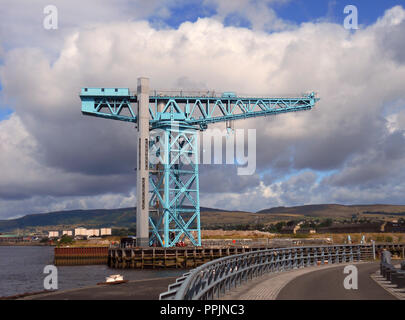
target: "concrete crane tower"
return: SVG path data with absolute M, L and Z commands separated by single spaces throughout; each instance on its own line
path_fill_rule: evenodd
M 199 187 L 198 158 L 198 131 L 204 131 L 209 124 L 224 122 L 229 126 L 232 121 L 236 120 L 312 109 L 318 99 L 313 92 L 299 97 L 241 97 L 232 92 L 220 93 L 208 91 L 189 92 L 183 91 L 155 91 L 149 89 L 149 79 L 142 77 L 138 81 L 136 94 L 126 88 L 81 88 L 82 114 L 135 123 L 138 131 L 137 152 L 137 212 L 136 217 L 137 235 L 137 245 L 143 247 L 155 245 L 165 247 L 172 247 L 187 238 L 194 246 L 201 246 Z

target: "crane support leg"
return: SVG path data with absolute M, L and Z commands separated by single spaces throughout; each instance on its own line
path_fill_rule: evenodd
M 160 128 L 158 134 L 152 130 L 150 151 L 157 152 L 160 162 L 153 167 L 150 176 L 151 193 L 150 208 L 150 223 L 152 230 L 150 245 L 154 244 L 165 247 L 173 247 L 179 242 L 187 239 L 193 246 L 201 246 L 199 189 L 198 158 L 198 132 L 193 128 L 185 128 L 178 124 Z
M 149 217 L 149 154 L 149 91 L 149 78 L 138 78 L 137 92 L 138 100 L 138 146 L 137 185 L 137 211 L 136 218 L 137 240 L 137 246 L 144 247 L 149 246 L 149 227 L 148 223 Z

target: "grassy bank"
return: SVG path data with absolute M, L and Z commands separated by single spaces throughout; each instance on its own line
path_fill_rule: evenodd
M 333 243 L 342 244 L 346 242 L 349 234 L 353 243 L 359 243 L 364 235 L 367 243 L 368 243 L 372 240 L 379 242 L 389 242 L 398 243 L 405 242 L 405 233 L 344 233 L 334 234 L 330 233 L 314 234 L 278 234 L 256 231 L 243 231 L 235 230 L 231 231 L 217 230 L 202 230 L 202 239 L 251 239 L 266 238 L 270 239 L 279 238 L 298 238 L 296 239 L 311 238 L 315 239 L 324 238 L 332 238 Z

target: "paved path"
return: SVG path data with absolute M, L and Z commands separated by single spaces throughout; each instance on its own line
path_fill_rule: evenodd
M 346 299 L 394 299 L 396 298 L 380 286 L 369 276 L 379 268 L 378 263 L 355 263 L 359 271 L 359 290 L 346 290 L 343 286 L 343 280 L 348 275 L 343 273 L 344 266 L 348 264 L 335 265 L 317 266 L 273 274 L 268 274 L 248 282 L 240 287 L 234 289 L 221 298 L 221 300 L 283 300 L 287 299 L 292 300 L 316 300 L 335 299 L 339 300 Z
M 277 297 L 277 300 L 283 300 L 287 299 L 292 300 L 377 300 L 392 300 L 397 298 L 391 294 L 375 282 L 371 277 L 379 267 L 379 263 L 367 263 L 357 265 L 358 269 L 358 290 L 346 290 L 343 285 L 344 278 L 348 275 L 343 273 L 344 266 L 313 272 L 300 276 L 290 281 L 280 292 Z
M 157 300 L 160 293 L 167 291 L 168 285 L 174 283 L 177 277 L 168 277 L 166 278 L 160 278 L 130 281 L 127 283 L 111 285 L 101 285 L 69 290 L 58 292 L 36 295 L 23 298 L 25 300 Z
M 266 274 L 250 281 L 229 291 L 225 296 L 221 297 L 221 300 L 275 300 L 281 289 L 295 278 L 308 273 L 325 269 L 336 268 L 336 265 L 322 265 L 320 266 L 315 266 L 292 270 L 284 272 Z

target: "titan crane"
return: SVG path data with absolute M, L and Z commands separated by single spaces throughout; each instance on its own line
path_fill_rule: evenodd
M 135 123 L 138 131 L 137 198 L 136 224 L 137 228 L 137 245 L 143 247 L 155 245 L 165 247 L 171 247 L 187 238 L 194 246 L 201 246 L 199 187 L 198 158 L 198 131 L 204 131 L 210 123 L 226 122 L 228 126 L 235 120 L 306 110 L 311 109 L 319 99 L 312 93 L 297 97 L 243 97 L 231 92 L 217 93 L 213 91 L 193 92 L 157 92 L 149 89 L 149 78 L 138 78 L 137 93 L 133 93 L 127 88 L 82 88 L 80 96 L 82 103 L 82 114 Z M 152 153 L 156 161 L 151 161 Z

